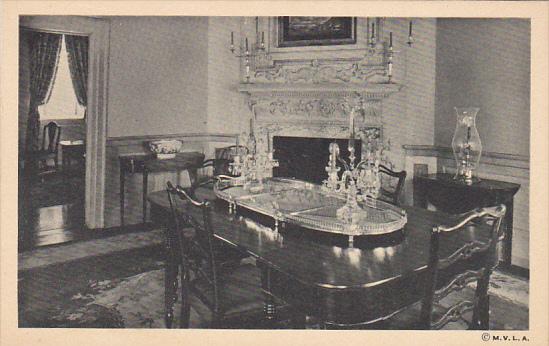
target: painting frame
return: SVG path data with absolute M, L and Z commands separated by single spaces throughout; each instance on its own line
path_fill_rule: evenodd
M 286 16 L 282 17 L 277 17 L 277 23 L 278 35 L 277 46 L 281 48 L 290 47 L 327 46 L 340 45 L 348 45 L 357 43 L 356 35 L 357 17 L 293 17 Z

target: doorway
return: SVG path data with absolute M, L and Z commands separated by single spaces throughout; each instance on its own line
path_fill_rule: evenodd
M 77 189 L 69 189 L 70 193 L 81 196 L 78 216 L 79 232 L 89 234 L 89 230 L 103 227 L 104 164 L 105 156 L 106 121 L 108 65 L 109 41 L 109 21 L 105 18 L 100 18 L 77 16 L 20 16 L 20 31 L 29 30 L 61 34 L 83 36 L 88 37 L 89 55 L 88 61 L 87 102 L 85 121 L 85 126 L 74 126 L 63 134 L 73 137 L 76 132 L 80 138 L 65 138 L 64 148 L 59 148 L 59 172 L 63 171 L 63 166 L 67 167 L 66 174 L 74 180 L 80 179 L 77 184 Z M 25 133 L 25 119 L 21 119 L 21 110 L 26 101 L 20 84 L 19 106 L 20 110 L 19 124 L 20 130 L 20 139 L 19 146 L 21 149 L 21 133 Z M 25 180 L 19 180 L 19 202 L 32 200 L 32 194 L 29 194 L 30 189 L 25 189 Z M 49 235 L 48 242 L 54 243 L 71 237 L 55 236 L 53 230 Z M 23 247 L 21 225 L 25 218 L 19 217 L 20 239 L 20 248 Z M 74 121 L 74 120 L 60 120 L 62 126 Z M 63 160 L 63 149 L 68 153 L 65 157 L 69 162 Z M 70 199 L 71 195 L 62 195 L 61 198 Z M 63 222 L 67 222 L 67 216 L 63 216 Z M 20 74 L 20 83 L 24 79 Z M 46 214 L 55 212 L 48 210 Z M 41 243 L 47 242 L 42 238 Z M 65 211 L 59 211 L 60 215 Z M 56 225 L 50 222 L 52 227 Z

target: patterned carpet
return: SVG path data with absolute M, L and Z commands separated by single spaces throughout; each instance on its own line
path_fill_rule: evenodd
M 111 328 L 164 328 L 163 309 L 164 298 L 162 236 L 161 231 L 153 231 L 129 234 L 55 247 L 39 249 L 19 255 L 19 327 Z M 528 330 L 528 281 L 497 272 L 492 277 L 490 289 L 491 299 L 491 328 L 501 330 Z M 193 300 L 191 315 L 191 328 L 205 327 L 210 317 L 205 308 Z M 447 329 L 463 329 L 465 324 L 458 322 L 447 325 Z M 472 288 L 464 294 L 473 294 Z

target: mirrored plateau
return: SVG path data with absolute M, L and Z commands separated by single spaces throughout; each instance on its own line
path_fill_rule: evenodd
M 298 180 L 283 178 L 271 178 L 266 180 L 260 185 L 234 186 L 231 180 L 220 180 L 215 184 L 214 190 L 217 197 L 228 202 L 231 206 L 243 208 L 271 217 L 277 222 L 287 222 L 301 227 L 324 232 L 347 235 L 352 243 L 354 236 L 379 235 L 391 233 L 401 230 L 407 222 L 406 212 L 402 209 L 383 201 L 375 200 L 368 204 L 359 202 L 358 208 L 353 211 L 353 221 L 350 222 L 337 217 L 337 211 L 345 205 L 345 196 L 323 190 L 322 186 Z

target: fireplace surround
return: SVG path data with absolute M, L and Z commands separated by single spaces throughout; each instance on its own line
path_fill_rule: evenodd
M 326 167 L 328 162 L 328 150 L 330 143 L 335 142 L 342 148 L 341 153 L 341 158 L 348 161 L 349 153 L 347 149 L 348 143 L 348 139 L 302 137 L 280 136 L 274 136 L 273 140 L 274 156 L 279 162 L 279 167 L 273 168 L 273 176 L 278 177 L 289 177 L 314 183 L 321 184 L 327 177 Z M 357 162 L 359 162 L 361 157 L 361 140 L 355 141 Z M 339 163 L 342 172 L 343 170 L 343 164 Z

